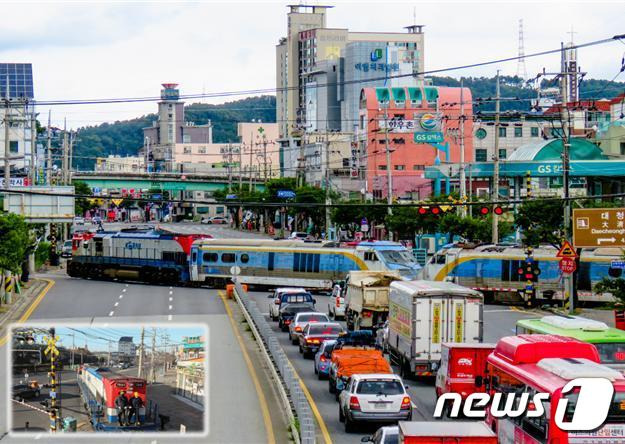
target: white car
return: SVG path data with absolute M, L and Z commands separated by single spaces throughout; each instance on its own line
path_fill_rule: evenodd
M 335 284 L 328 304 L 328 314 L 331 319 L 345 318 L 345 300 L 342 293 L 342 288 L 340 284 Z
M 331 321 L 325 313 L 315 312 L 310 312 L 301 312 L 296 314 L 293 320 L 289 325 L 289 339 L 293 345 L 298 345 L 300 336 L 301 336 L 304 329 L 309 323 L 314 322 L 319 322 L 328 323 Z
M 360 441 L 364 443 L 369 442 L 376 444 L 399 444 L 399 426 L 385 426 L 379 428 L 373 435 L 364 437 Z
M 288 238 L 288 239 L 295 240 L 299 239 L 300 240 L 306 240 L 309 236 L 309 234 L 305 232 L 291 232 L 289 237 Z
M 273 303 L 269 306 L 269 317 L 274 321 L 278 320 L 280 306 L 282 305 L 282 295 L 289 293 L 308 293 L 305 289 L 301 288 L 287 287 L 281 287 L 283 288 L 278 288 L 268 297 L 273 299 Z M 292 302 L 297 302 L 296 300 Z
M 345 423 L 345 433 L 355 432 L 355 425 L 360 422 L 393 423 L 400 421 L 410 421 L 412 417 L 412 402 L 400 377 L 394 374 L 354 374 L 349 380 L 346 387 L 339 396 L 339 420 Z
M 85 220 L 83 217 L 79 217 L 77 216 L 73 218 L 73 225 L 78 226 L 84 226 L 85 224 Z

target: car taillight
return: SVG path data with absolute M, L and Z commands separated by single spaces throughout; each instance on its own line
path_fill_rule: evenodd
M 291 323 L 291 320 L 287 320 L 289 319 L 285 320 L 285 324 L 287 324 L 287 325 Z
M 325 355 L 321 355 L 320 360 L 322 362 L 326 362 L 327 360 L 326 356 Z
M 406 396 L 402 399 L 401 410 L 409 409 L 411 406 L 411 401 L 410 397 Z
M 336 307 L 340 307 L 341 299 L 342 298 L 337 297 L 336 300 Z
M 360 406 L 358 398 L 356 396 L 352 396 L 350 397 L 349 406 L 351 410 L 360 410 Z
M 310 344 L 318 344 L 320 343 L 319 339 L 307 339 L 306 342 Z
M 299 326 L 296 326 L 294 330 L 297 332 L 301 332 L 302 330 L 303 329 Z
M 372 312 L 370 311 L 363 311 L 363 317 L 372 317 Z

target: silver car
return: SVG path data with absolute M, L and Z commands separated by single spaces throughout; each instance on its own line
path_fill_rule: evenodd
M 328 323 L 331 321 L 325 313 L 315 312 L 301 312 L 296 314 L 293 320 L 289 325 L 289 339 L 293 345 L 299 345 L 299 339 L 304 329 L 308 323 L 313 322 L 323 322 Z

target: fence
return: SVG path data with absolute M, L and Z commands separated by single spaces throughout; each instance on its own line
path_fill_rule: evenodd
M 315 424 L 312 413 L 311 407 L 300 385 L 300 381 L 291 365 L 274 332 L 259 309 L 255 301 L 252 301 L 239 283 L 235 281 L 235 297 L 242 309 L 245 317 L 251 329 L 267 359 L 275 379 L 279 382 L 279 391 L 286 409 L 289 414 L 290 424 L 296 443 L 311 444 L 315 442 Z M 299 423 L 299 430 L 296 428 L 294 420 L 296 416 Z

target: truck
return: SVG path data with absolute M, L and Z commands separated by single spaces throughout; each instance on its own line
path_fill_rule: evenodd
M 484 422 L 476 421 L 464 421 L 460 422 L 456 421 L 452 423 L 443 421 L 401 421 L 398 423 L 399 433 L 399 443 L 406 444 L 460 444 L 498 444 L 497 436 Z
M 349 330 L 374 329 L 380 326 L 386 321 L 389 311 L 389 287 L 390 283 L 401 279 L 399 273 L 386 271 L 350 271 L 346 279 L 345 292 L 345 320 Z
M 481 343 L 483 338 L 483 295 L 478 291 L 448 282 L 436 281 L 395 281 L 390 284 L 389 305 L 389 330 L 386 347 L 392 362 L 398 366 L 402 376 L 433 376 L 440 364 L 443 342 Z
M 460 393 L 463 400 L 471 394 L 477 391 L 485 392 L 485 386 L 478 388 L 475 384 L 476 377 L 481 376 L 483 379 L 486 375 L 486 368 L 487 356 L 495 349 L 495 344 L 489 343 L 442 343 L 441 362 L 436 375 L 435 389 L 437 398 L 446 393 Z

